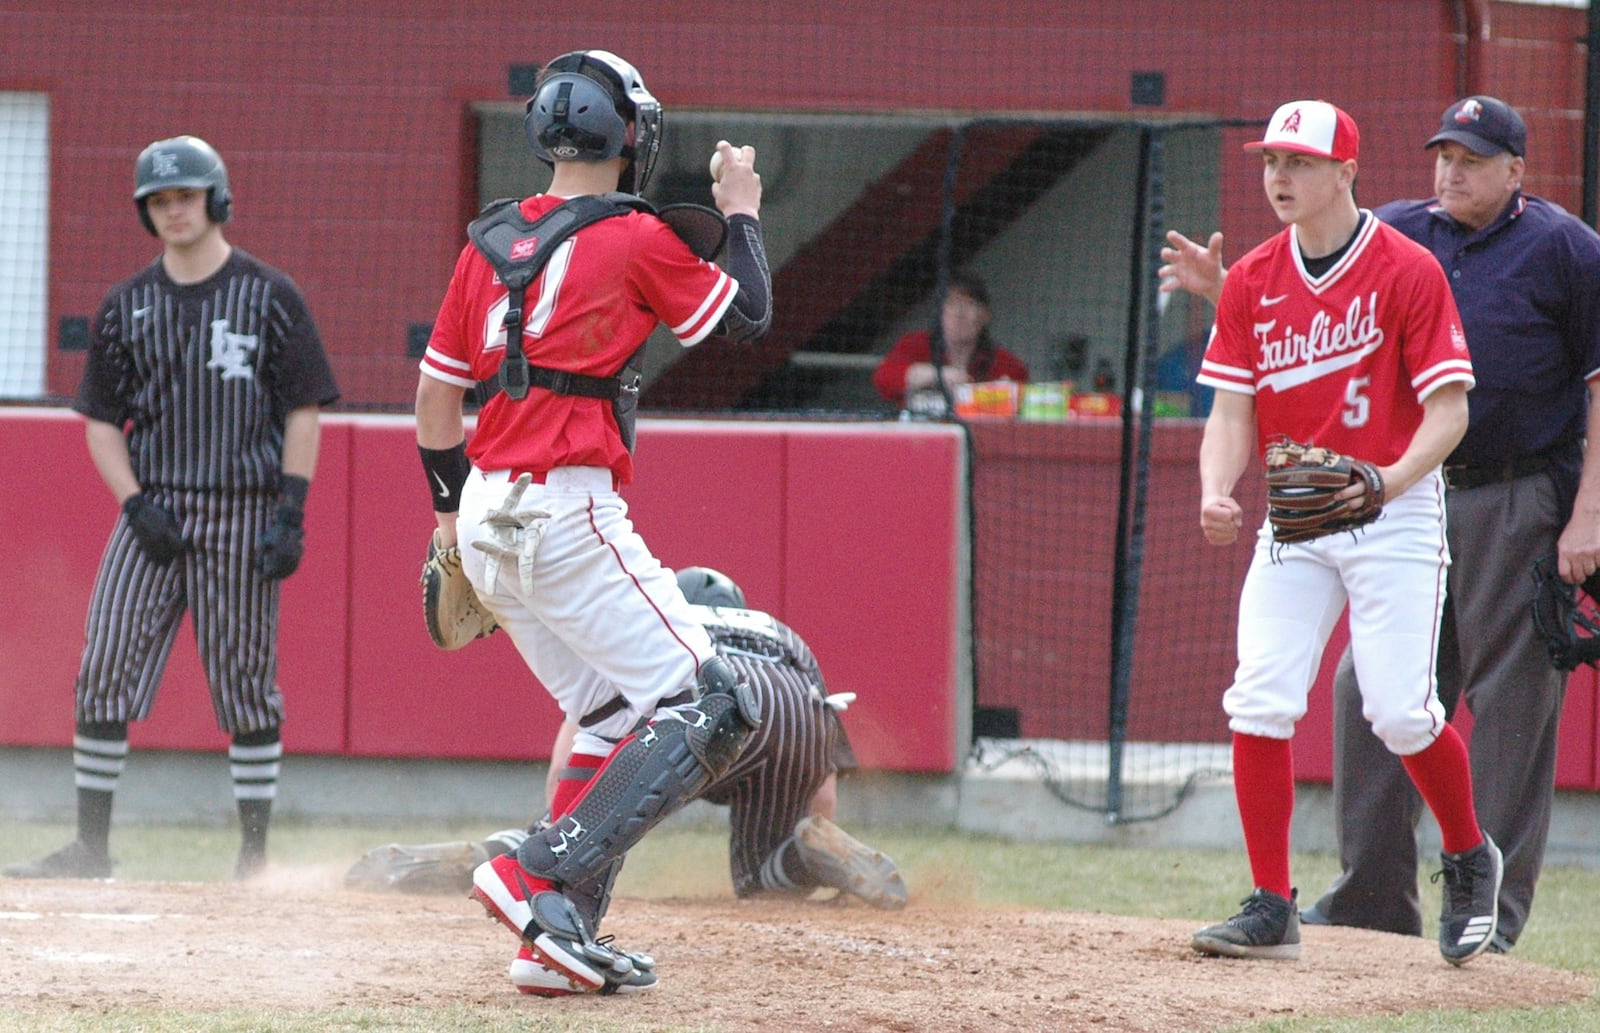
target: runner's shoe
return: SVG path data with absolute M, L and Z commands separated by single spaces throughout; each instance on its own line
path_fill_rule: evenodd
M 826 818 L 808 815 L 795 824 L 794 841 L 799 857 L 819 883 L 856 896 L 872 906 L 884 909 L 904 908 L 908 898 L 908 888 L 896 864 L 883 853 L 856 840 Z

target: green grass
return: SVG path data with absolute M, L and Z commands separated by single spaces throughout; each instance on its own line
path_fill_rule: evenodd
M 1208 921 L 1233 912 L 1249 880 L 1244 858 L 1237 853 L 1012 843 L 940 830 L 872 829 L 871 840 L 900 862 L 917 894 L 970 903 Z M 132 1010 L 46 1017 L 0 1010 L 0 1032 L 45 1030 L 77 1033 L 109 1029 L 172 1033 L 197 1029 L 227 1033 L 343 1033 L 349 1031 L 475 1030 L 526 1033 L 578 1033 L 578 1027 L 554 1017 L 547 1022 L 517 1007 L 463 1007 L 458 1014 L 395 1009 L 346 1008 L 316 1017 L 227 1011 L 187 1017 Z M 1600 912 L 1600 871 L 1556 867 L 1545 869 L 1533 915 L 1516 950 L 1517 958 L 1583 974 L 1600 986 L 1600 934 L 1591 918 Z M 1485 1013 L 1436 1011 L 1400 1017 L 1277 1021 L 1235 1027 L 1233 1033 L 1417 1033 L 1447 1030 L 1475 1033 L 1600 1033 L 1599 996 L 1582 1005 Z M 631 854 L 616 891 L 621 895 L 645 898 L 728 894 L 726 831 L 713 828 L 664 828 L 653 833 Z M 112 842 L 119 880 L 218 880 L 230 877 L 237 833 L 228 827 L 116 826 Z M 375 844 L 473 838 L 489 831 L 479 826 L 422 825 L 350 827 L 279 822 L 273 830 L 271 852 L 275 864 L 345 865 Z M 41 855 L 63 844 L 73 833 L 66 825 L 0 822 L 0 862 Z M 1294 859 L 1295 878 L 1307 895 L 1317 892 L 1336 874 L 1336 861 L 1327 855 L 1299 854 Z M 582 1029 L 596 1033 L 644 1033 L 644 1028 L 619 1016 L 615 1022 L 589 1016 Z M 1438 913 L 1438 888 L 1422 881 L 1424 913 Z

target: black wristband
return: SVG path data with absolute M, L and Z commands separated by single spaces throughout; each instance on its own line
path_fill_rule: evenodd
M 302 476 L 283 473 L 280 477 L 278 512 L 279 522 L 298 527 L 302 525 L 304 508 L 309 489 L 309 480 Z
M 309 479 L 302 476 L 289 474 L 282 474 L 280 478 L 280 503 L 296 510 L 303 510 L 309 491 Z
M 434 511 L 449 513 L 458 511 L 460 503 L 460 491 L 471 471 L 471 463 L 466 454 L 464 441 L 448 449 L 431 449 L 419 445 L 419 454 L 427 477 Z

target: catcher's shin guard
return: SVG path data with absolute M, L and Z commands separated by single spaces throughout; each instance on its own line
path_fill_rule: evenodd
M 697 702 L 660 711 L 652 722 L 625 739 L 606 761 L 572 811 L 550 826 L 531 835 L 517 851 L 517 861 L 526 871 L 565 887 L 580 886 L 603 877 L 611 861 L 622 856 L 654 826 L 687 803 L 735 762 L 760 722 L 757 704 L 748 687 L 720 657 L 702 663 L 700 683 L 702 694 Z
M 562 891 L 588 923 L 591 929 L 598 930 L 601 922 L 608 910 L 615 881 L 625 859 L 619 856 L 611 860 L 596 879 L 582 883 L 562 887 Z

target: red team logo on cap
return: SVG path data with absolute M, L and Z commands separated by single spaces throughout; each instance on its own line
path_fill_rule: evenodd
M 1465 124 L 1479 121 L 1483 111 L 1482 105 L 1475 99 L 1470 99 L 1463 103 L 1453 117 L 1457 123 Z
M 1280 133 L 1298 133 L 1300 130 L 1301 116 L 1300 108 L 1296 108 L 1286 117 L 1279 130 Z
M 520 260 L 530 257 L 536 250 L 539 242 L 536 236 L 514 242 L 510 249 L 509 255 L 512 260 Z

